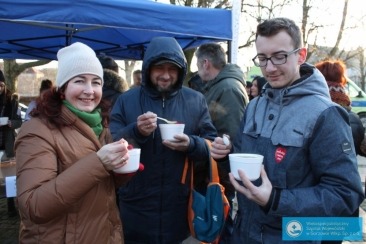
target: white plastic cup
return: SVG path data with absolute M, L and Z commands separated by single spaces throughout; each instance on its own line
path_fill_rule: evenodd
M 0 125 L 7 125 L 8 123 L 9 118 L 7 117 L 0 117 Z
M 174 136 L 178 134 L 182 134 L 184 131 L 185 124 L 159 124 L 159 126 L 161 134 L 162 139 L 165 140 L 176 141 L 176 139 L 174 139 Z
M 129 153 L 129 159 L 125 165 L 119 168 L 114 170 L 114 172 L 122 174 L 130 173 L 135 172 L 138 170 L 140 161 L 140 157 L 141 149 L 137 148 L 135 148 L 130 150 L 129 149 L 128 155 Z
M 255 154 L 239 153 L 235 153 L 233 154 L 229 154 L 230 168 L 233 175 L 235 179 L 240 180 L 240 178 L 238 172 L 239 169 L 243 171 L 246 175 L 250 181 L 254 181 L 260 177 L 261 166 L 263 161 L 263 155 Z

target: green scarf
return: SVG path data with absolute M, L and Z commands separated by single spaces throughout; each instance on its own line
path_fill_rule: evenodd
M 67 101 L 65 100 L 63 100 L 63 104 L 72 112 L 78 117 L 91 127 L 98 138 L 101 133 L 103 129 L 101 122 L 102 122 L 101 111 L 100 109 L 95 109 L 94 111 L 90 112 L 88 112 L 82 111 L 76 108 Z

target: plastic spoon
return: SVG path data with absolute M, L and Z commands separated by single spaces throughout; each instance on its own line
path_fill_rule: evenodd
M 178 122 L 176 121 L 172 121 L 159 117 L 156 118 L 164 121 L 169 124 L 175 124 Z
M 226 146 L 229 146 L 230 144 L 229 136 L 225 134 L 223 134 L 223 138 L 222 136 L 223 141 Z

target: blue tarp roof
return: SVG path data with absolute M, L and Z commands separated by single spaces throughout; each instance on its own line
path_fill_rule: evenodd
M 61 48 L 77 41 L 82 42 L 90 46 L 98 53 L 104 53 L 117 59 L 142 59 L 146 45 L 154 36 L 174 36 L 184 49 L 196 47 L 205 42 L 230 41 L 232 37 L 231 18 L 231 11 L 220 9 L 197 8 L 172 5 L 142 0 L 16 0 L 0 0 L 0 58 L 7 59 L 56 59 L 56 53 Z

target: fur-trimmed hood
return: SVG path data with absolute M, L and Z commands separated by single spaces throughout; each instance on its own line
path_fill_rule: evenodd
M 107 69 L 104 69 L 103 72 L 104 72 L 103 76 L 104 80 L 104 83 L 103 88 L 107 88 L 112 89 L 118 92 L 124 92 L 128 90 L 129 88 L 129 86 L 127 82 L 120 76 L 115 72 L 111 70 Z

